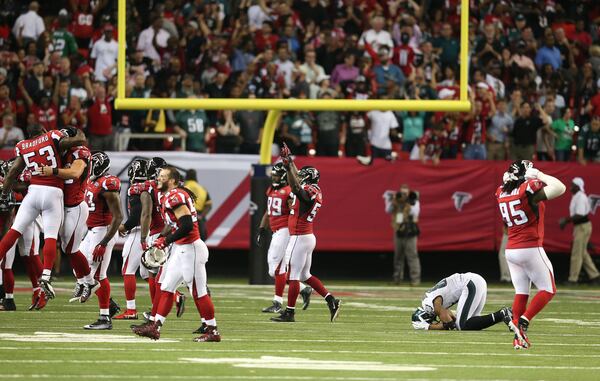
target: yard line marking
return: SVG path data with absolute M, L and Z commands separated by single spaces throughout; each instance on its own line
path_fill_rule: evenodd
M 176 375 L 144 375 L 143 378 L 148 379 L 198 380 L 222 380 L 296 380 L 307 381 L 316 380 L 339 381 L 397 381 L 398 377 L 341 377 L 321 376 L 317 377 L 305 376 L 226 376 L 194 375 L 180 376 Z M 0 374 L 0 379 L 18 379 L 22 378 L 57 379 L 128 379 L 139 380 L 140 375 L 122 374 L 87 374 L 83 375 L 63 374 Z M 526 381 L 517 379 L 502 379 L 490 380 L 462 378 L 458 379 L 444 378 L 443 379 L 437 378 L 433 379 L 425 378 L 410 378 L 405 381 L 428 381 L 432 380 L 439 381 Z
M 76 342 L 83 343 L 88 343 L 92 342 L 97 343 L 152 343 L 163 342 L 162 340 L 158 341 L 154 341 L 132 335 L 98 334 L 84 334 L 57 332 L 34 332 L 33 335 L 9 333 L 0 333 L 0 340 L 4 340 L 22 342 L 29 342 L 33 341 L 40 342 L 48 342 L 55 343 L 59 342 L 72 343 Z M 173 339 L 166 339 L 163 343 L 170 343 L 179 342 L 179 340 Z

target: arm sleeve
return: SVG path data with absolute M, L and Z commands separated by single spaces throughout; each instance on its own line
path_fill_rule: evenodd
M 130 211 L 128 219 L 124 223 L 125 228 L 128 232 L 140 224 L 141 211 L 142 207 L 140 197 L 139 195 L 135 195 L 130 198 Z
M 179 220 L 179 227 L 176 231 L 171 234 L 167 236 L 166 240 L 167 244 L 169 244 L 187 236 L 189 232 L 191 232 L 194 226 L 193 227 L 192 215 L 184 215 Z

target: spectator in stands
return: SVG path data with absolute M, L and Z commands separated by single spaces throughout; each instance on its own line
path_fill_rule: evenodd
M 346 127 L 339 112 L 331 111 L 321 111 L 316 113 L 315 120 L 317 136 L 317 148 L 316 152 L 318 156 L 324 156 L 337 157 L 340 145 L 345 145 L 345 139 Z M 331 92 L 326 91 L 321 97 L 323 99 L 331 99 Z
M 234 113 L 230 110 L 226 110 L 222 112 L 222 116 L 219 118 L 216 130 L 217 131 L 216 146 L 216 153 L 238 153 L 242 139 L 240 135 L 240 126 L 239 121 L 235 118 Z
M 405 81 L 405 77 L 402 71 L 398 66 L 391 63 L 389 54 L 391 53 L 387 47 L 383 47 L 378 51 L 379 64 L 374 67 L 373 70 L 378 87 L 378 95 L 388 93 L 391 89 L 403 87 Z
M 485 145 L 487 136 L 487 120 L 482 113 L 482 100 L 474 100 L 471 112 L 466 116 L 464 120 L 466 124 L 465 128 L 464 147 L 463 155 L 465 160 L 486 160 L 486 149 Z M 493 96 L 492 92 L 487 92 L 486 95 L 489 101 L 490 107 L 489 113 L 492 115 L 496 112 L 494 101 L 490 100 Z
M 484 26 L 484 36 L 477 44 L 475 48 L 475 58 L 476 56 L 480 67 L 486 67 L 491 60 L 501 60 L 501 53 L 504 46 L 497 36 L 495 23 L 486 23 Z
M 355 66 L 355 62 L 356 58 L 354 54 L 350 52 L 347 52 L 344 57 L 344 62 L 336 65 L 332 73 L 331 78 L 331 84 L 335 87 L 344 83 L 354 82 L 360 73 L 358 67 Z
M 209 138 L 208 130 L 209 126 L 208 118 L 205 112 L 199 109 L 194 109 L 192 110 L 180 110 L 175 115 L 175 119 L 176 123 L 174 129 L 186 142 L 186 150 L 194 152 L 206 152 L 206 144 Z M 197 98 L 194 94 L 187 97 L 193 99 Z
M 0 148 L 5 149 L 13 149 L 17 143 L 25 138 L 23 131 L 19 127 L 14 126 L 14 117 L 11 113 L 6 113 L 2 118 L 2 125 L 3 125 L 0 129 Z
M 240 133 L 242 138 L 242 142 L 240 148 L 240 153 L 251 154 L 258 154 L 259 152 L 265 118 L 265 114 L 263 111 L 253 110 L 242 110 L 236 112 L 235 115 L 240 124 Z M 251 94 L 248 98 L 256 98 L 255 94 Z
M 535 152 L 535 147 L 537 132 L 540 129 L 545 125 L 539 117 L 532 114 L 531 104 L 528 102 L 523 102 L 520 107 L 519 116 L 514 123 L 513 134 L 514 146 L 512 150 L 512 160 L 532 160 Z
M 351 112 L 346 115 L 345 122 L 347 126 L 345 151 L 345 155 L 348 157 L 365 156 L 365 152 L 367 141 L 368 119 L 365 113 L 361 112 Z
M 449 66 L 456 67 L 458 61 L 460 48 L 459 47 L 459 40 L 453 37 L 453 29 L 451 23 L 444 23 L 441 29 L 441 36 L 433 40 L 434 52 L 439 55 L 440 62 L 443 68 Z
M 585 125 L 582 129 L 578 137 L 578 162 L 583 165 L 585 165 L 589 162 L 600 162 L 600 115 L 594 115 L 589 125 Z
M 382 28 L 385 26 L 385 20 L 383 16 L 379 15 L 374 15 L 371 19 L 371 26 L 372 28 L 364 32 L 359 39 L 359 48 L 364 49 L 365 45 L 370 45 L 374 51 L 379 52 L 383 47 L 387 48 L 388 58 L 394 46 L 391 34 Z
M 560 50 L 555 46 L 555 38 L 551 28 L 547 28 L 544 32 L 544 45 L 537 52 L 535 59 L 535 63 L 538 69 L 541 69 L 543 65 L 550 64 L 554 70 L 559 69 L 562 65 L 562 59 Z
M 289 113 L 283 118 L 282 125 L 281 138 L 294 150 L 292 151 L 300 155 L 306 155 L 308 152 L 308 145 L 313 143 L 312 136 L 312 127 L 314 123 L 314 120 L 311 113 L 298 111 Z
M 572 151 L 574 128 L 574 122 L 572 118 L 572 113 L 571 108 L 566 108 L 563 113 L 562 117 L 553 121 L 552 125 L 552 129 L 556 135 L 555 152 L 556 161 L 564 162 L 569 161 Z
M 316 53 L 312 47 L 308 47 L 305 51 L 305 62 L 298 69 L 303 72 L 305 76 L 305 81 L 310 85 L 318 85 L 317 79 L 325 76 L 325 71 L 323 67 L 316 62 Z
M 12 30 L 19 46 L 26 46 L 27 42 L 31 41 L 36 42 L 41 35 L 45 32 L 45 27 L 43 19 L 38 15 L 39 7 L 39 3 L 36 1 L 32 1 L 29 5 L 28 12 L 19 16 L 16 21 Z
M 69 127 L 73 127 L 79 129 L 84 129 L 87 123 L 87 116 L 85 112 L 82 108 L 81 100 L 77 96 L 71 95 L 68 106 L 61 115 L 62 122 L 63 126 Z
M 116 68 L 118 53 L 118 43 L 113 38 L 113 26 L 109 24 L 104 26 L 104 33 L 103 37 L 94 43 L 90 56 L 91 58 L 95 59 L 95 68 L 94 73 L 96 81 L 107 82 L 116 72 Z
M 167 41 L 171 35 L 163 28 L 163 19 L 159 16 L 154 16 L 150 26 L 141 32 L 138 38 L 137 45 L 137 50 L 143 51 L 143 55 L 155 62 L 160 63 L 161 57 L 157 49 L 163 49 L 167 47 Z
M 369 131 L 369 141 L 371 148 L 371 152 L 372 158 L 383 158 L 387 160 L 391 160 L 392 148 L 392 136 L 396 137 L 398 134 L 399 124 L 393 112 L 389 111 L 384 111 L 375 110 L 367 112 L 367 116 L 369 119 L 370 130 Z
M 426 130 L 423 136 L 418 140 L 416 145 L 413 149 L 410 156 L 410 160 L 419 160 L 425 165 L 430 159 L 434 165 L 438 165 L 444 148 L 447 143 L 447 134 L 442 124 L 436 122 L 431 129 Z
M 488 129 L 486 138 L 487 142 L 487 160 L 505 160 L 509 149 L 509 136 L 512 132 L 513 128 L 513 118 L 507 110 L 507 103 L 505 99 L 498 99 L 495 113 L 491 119 L 491 123 Z
M 408 112 L 402 111 L 404 112 L 400 112 L 400 117 L 402 121 L 403 132 L 402 141 L 402 150 L 406 152 L 411 152 L 416 141 L 422 137 L 424 132 L 425 123 L 425 119 L 426 115 L 425 112 L 413 112 L 415 111 Z
M 204 187 L 198 183 L 196 170 L 190 168 L 186 173 L 184 186 L 189 189 L 194 193 L 195 197 L 194 205 L 197 213 L 197 221 L 200 234 L 202 240 L 206 241 L 208 237 L 206 224 L 207 222 L 207 216 L 212 208 L 212 201 L 210 195 L 205 187 Z
M 544 161 L 555 161 L 554 149 L 556 133 L 551 128 L 553 120 L 551 116 L 555 109 L 554 102 L 546 102 L 542 108 L 537 103 L 536 105 L 538 110 L 539 116 L 543 123 L 543 127 L 537 131 L 536 142 L 537 160 Z
M 69 16 L 67 11 L 63 9 L 59 13 L 58 20 L 58 24 L 57 28 L 53 31 L 52 36 L 52 48 L 54 52 L 59 52 L 62 57 L 68 57 L 72 56 L 76 53 L 78 49 L 78 45 L 72 33 L 67 29 L 69 25 Z

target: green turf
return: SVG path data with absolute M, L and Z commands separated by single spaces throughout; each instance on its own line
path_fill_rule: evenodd
M 597 289 L 561 290 L 547 309 L 532 322 L 530 329 L 531 349 L 517 352 L 512 347 L 512 337 L 502 323 L 483 332 L 415 332 L 410 323 L 410 312 L 418 305 L 425 288 L 395 287 L 375 284 L 351 286 L 346 282 L 328 284 L 344 301 L 338 322 L 331 324 L 326 304 L 315 293 L 310 309 L 296 313 L 296 323 L 274 323 L 259 310 L 269 304 L 272 287 L 243 285 L 238 281 L 211 284 L 222 343 L 194 343 L 192 331 L 200 324 L 195 306 L 190 302 L 183 317 L 178 320 L 172 312 L 163 328 L 161 340 L 121 343 L 116 341 L 137 339 L 129 330 L 130 321 L 115 321 L 113 331 L 95 332 L 85 331 L 80 327 L 95 320 L 97 311 L 96 298 L 83 305 L 67 303 L 71 287 L 69 282 L 56 282 L 60 292 L 43 311 L 25 311 L 29 301 L 29 292 L 16 292 L 17 312 L 0 312 L 0 379 L 175 380 L 393 380 L 397 379 L 498 380 L 600 380 L 600 293 Z M 490 286 L 485 313 L 511 303 L 512 288 Z M 124 307 L 123 289 L 118 278 L 113 278 L 113 296 Z M 148 294 L 144 286 L 138 296 L 139 310 L 148 307 Z M 19 280 L 17 287 L 27 288 L 26 282 Z M 212 358 L 216 363 L 195 363 Z

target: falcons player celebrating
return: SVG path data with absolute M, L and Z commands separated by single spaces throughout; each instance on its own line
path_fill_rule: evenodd
M 90 267 L 86 258 L 79 249 L 82 241 L 88 230 L 86 225 L 82 222 L 87 220 L 89 213 L 88 206 L 84 199 L 88 175 L 88 167 L 91 155 L 88 148 L 82 145 L 70 148 L 63 157 L 64 168 L 59 168 L 56 172 L 56 176 L 64 180 L 64 219 L 59 233 L 63 253 L 70 254 L 70 261 L 77 280 L 72 300 L 77 300 L 82 303 L 88 300 L 91 296 L 101 285 L 92 278 Z M 69 127 L 61 130 L 66 136 L 73 137 L 77 135 L 77 129 Z M 50 166 L 42 166 L 41 171 L 42 176 L 52 176 L 54 171 Z
M 106 274 L 110 261 L 115 240 L 115 235 L 122 220 L 121 204 L 119 195 L 121 184 L 118 178 L 107 173 L 110 167 L 110 158 L 103 152 L 97 152 L 92 155 L 91 161 L 90 174 L 85 196 L 90 212 L 87 221 L 88 231 L 81 245 L 81 250 L 87 258 L 92 272 L 99 282 L 101 287 L 96 292 L 100 309 L 100 314 L 97 321 L 85 326 L 84 329 L 97 330 L 103 330 L 112 329 L 112 324 L 110 316 L 110 284 Z
M 43 255 L 44 259 L 42 275 L 40 281 L 40 285 L 45 293 L 46 298 L 54 298 L 55 294 L 50 281 L 51 272 L 56 256 L 56 242 L 63 217 L 63 180 L 57 177 L 59 169 L 62 165 L 61 153 L 75 146 L 83 145 L 86 141 L 83 133 L 79 130 L 76 137 L 68 137 L 62 132 L 55 130 L 48 132 L 38 125 L 30 125 L 28 129 L 28 134 L 31 138 L 18 142 L 15 148 L 16 159 L 7 174 L 3 186 L 2 193 L 10 193 L 17 177 L 25 169 L 29 169 L 32 173 L 28 191 L 16 215 L 13 225 L 0 242 L 0 261 L 23 233 L 27 226 L 31 225 L 38 216 L 42 216 L 44 239 Z M 40 168 L 47 165 L 52 168 L 52 176 L 41 176 Z
M 271 171 L 271 177 L 272 185 L 267 191 L 267 210 L 263 216 L 259 230 L 259 234 L 257 238 L 257 244 L 260 248 L 266 240 L 267 229 L 269 226 L 273 233 L 267 256 L 269 275 L 275 279 L 275 293 L 273 297 L 272 305 L 263 309 L 262 312 L 269 313 L 278 313 L 282 312 L 283 293 L 287 279 L 287 264 L 290 258 L 285 258 L 286 249 L 289 239 L 288 219 L 290 212 L 288 200 L 291 202 L 291 189 L 287 182 L 287 177 L 285 168 L 283 163 L 279 162 L 274 165 Z M 312 288 L 301 283 L 301 289 L 300 294 L 303 299 L 303 309 L 306 310 L 310 303 L 310 297 L 312 292 Z
M 286 309 L 279 316 L 271 318 L 272 321 L 283 322 L 294 322 L 295 305 L 299 292 L 300 280 L 304 281 L 325 298 L 329 308 L 331 322 L 335 321 L 339 313 L 341 301 L 333 296 L 324 286 L 318 278 L 310 274 L 313 251 L 316 245 L 316 238 L 313 232 L 313 222 L 323 202 L 322 192 L 318 186 L 320 175 L 316 168 L 308 166 L 298 171 L 292 160 L 290 151 L 285 142 L 281 152 L 282 160 L 286 168 L 287 175 L 293 194 L 290 215 L 288 222 L 290 237 L 286 250 L 286 255 L 290 260 L 288 300 Z
M 9 311 L 13 311 L 17 309 L 14 301 L 14 274 L 12 269 L 17 247 L 20 255 L 24 262 L 26 270 L 31 282 L 33 291 L 32 302 L 28 310 L 41 309 L 46 305 L 46 301 L 45 296 L 39 285 L 38 279 L 41 275 L 42 271 L 42 263 L 39 257 L 39 231 L 40 217 L 38 217 L 34 223 L 26 227 L 25 231 L 12 248 L 7 252 L 6 256 L 1 265 L 2 284 L 5 290 L 5 294 L 0 306 L 0 310 Z M 29 170 L 19 176 L 19 181 L 13 189 L 21 191 L 7 194 L 8 198 L 0 197 L 0 218 L 2 221 L 2 233 L 4 234 L 9 227 L 13 217 L 13 208 L 18 206 L 22 200 L 27 188 L 30 175 Z M 11 161 L 6 162 L 2 161 L 0 165 L 0 185 L 13 162 Z
M 144 184 L 148 179 L 148 160 L 136 159 L 129 165 L 128 174 L 130 185 L 128 192 L 128 204 L 129 216 L 127 220 L 119 226 L 119 235 L 128 237 L 127 238 L 122 251 L 123 263 L 122 271 L 127 307 L 126 311 L 113 319 L 138 319 L 135 297 L 136 289 L 136 273 L 139 267 L 141 277 L 146 281 L 150 276 L 148 269 L 141 265 L 141 258 L 144 251 L 142 244 L 140 229 L 140 219 L 142 211 L 141 192 L 142 194 Z
M 529 348 L 531 344 L 527 336 L 527 329 L 532 318 L 538 314 L 553 297 L 556 291 L 552 265 L 543 249 L 545 200 L 550 200 L 558 197 L 564 193 L 567 188 L 561 181 L 534 168 L 532 162 L 525 160 L 514 162 L 504 174 L 503 183 L 496 191 L 496 196 L 503 221 L 508 229 L 508 242 L 506 250 L 506 257 L 515 291 L 515 296 L 512 308 L 514 322 L 517 326 L 513 343 L 515 349 Z M 539 291 L 527 307 L 531 282 L 537 287 Z
M 139 335 L 157 340 L 160 336 L 160 330 L 173 304 L 176 289 L 181 282 L 185 282 L 193 297 L 200 313 L 207 325 L 205 333 L 193 340 L 197 342 L 219 342 L 221 339 L 218 331 L 214 314 L 214 306 L 210 297 L 207 292 L 207 278 L 205 266 L 209 256 L 208 249 L 200 237 L 197 223 L 197 215 L 194 205 L 193 194 L 178 185 L 182 182 L 182 177 L 175 167 L 167 166 L 161 170 L 158 179 L 158 190 L 163 193 L 161 204 L 161 211 L 164 221 L 168 224 L 164 232 L 172 231 L 154 241 L 153 246 L 163 250 L 168 246 L 172 244 L 168 267 L 163 269 L 164 276 L 162 280 L 160 300 L 154 322 L 134 331 Z

